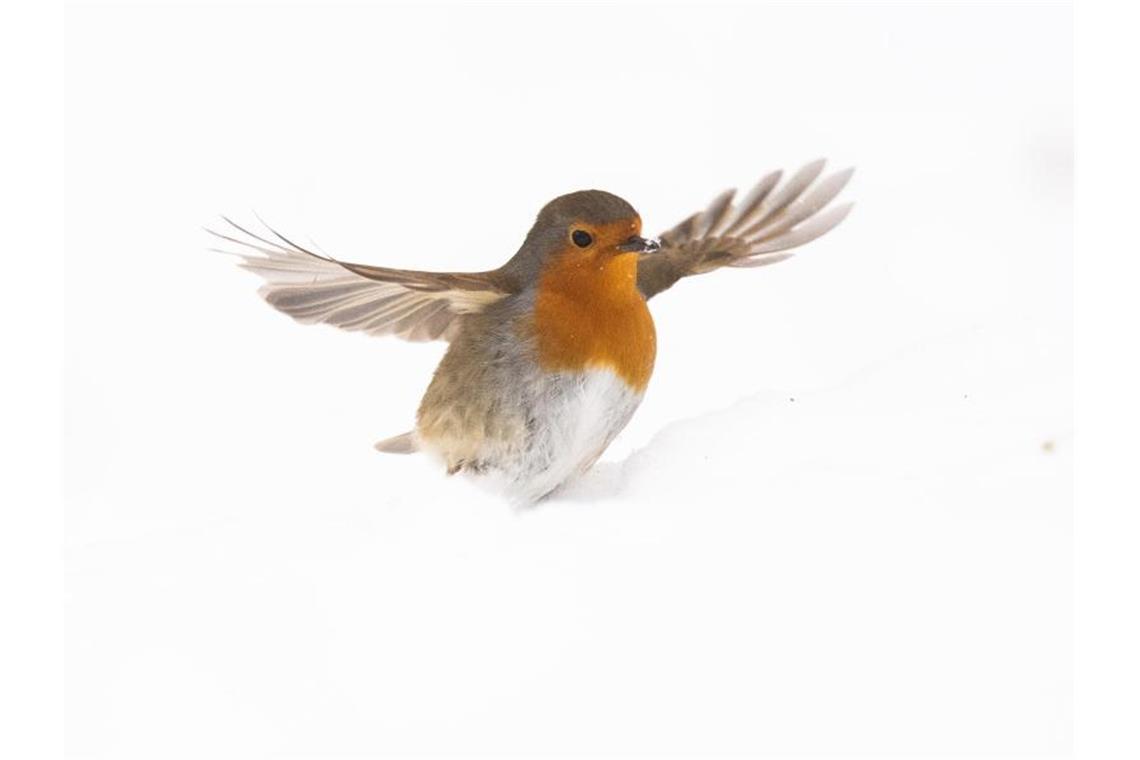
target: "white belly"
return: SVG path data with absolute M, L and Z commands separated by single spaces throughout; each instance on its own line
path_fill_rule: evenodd
M 538 499 L 589 468 L 626 424 L 641 401 L 642 393 L 631 388 L 623 380 L 607 369 L 595 369 L 580 373 L 560 373 L 547 376 L 543 391 L 535 396 L 533 412 L 534 424 L 527 444 L 518 454 L 518 459 L 502 469 L 511 490 L 525 500 Z

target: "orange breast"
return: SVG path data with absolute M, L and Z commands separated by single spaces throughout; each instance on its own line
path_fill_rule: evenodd
M 578 371 L 594 368 L 609 368 L 636 390 L 644 391 L 653 369 L 656 351 L 655 328 L 646 304 L 636 286 L 638 254 L 613 255 L 601 254 L 589 255 L 572 253 L 554 258 L 541 275 L 535 304 L 534 321 L 540 366 L 549 371 Z

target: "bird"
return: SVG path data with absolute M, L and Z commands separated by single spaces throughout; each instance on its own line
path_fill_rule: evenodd
M 239 265 L 265 280 L 258 293 L 273 307 L 301 323 L 326 323 L 346 330 L 418 341 L 443 340 L 449 344 L 420 402 L 413 429 L 375 444 L 380 452 L 402 454 L 424 452 L 439 461 L 448 474 L 464 473 L 494 481 L 505 495 L 521 503 L 537 503 L 589 470 L 628 422 L 642 400 L 653 372 L 657 347 L 656 330 L 647 302 L 683 279 L 723 268 L 755 268 L 786 260 L 796 249 L 830 231 L 850 213 L 853 203 L 830 205 L 853 175 L 850 168 L 823 177 L 824 159 L 807 164 L 785 179 L 782 171 L 767 172 L 741 199 L 731 189 L 655 239 L 643 237 L 641 216 L 626 200 L 603 190 L 583 190 L 559 196 L 543 206 L 517 252 L 497 269 L 469 272 L 431 272 L 349 263 L 299 245 L 266 224 L 258 234 L 224 216 L 225 231 L 206 230 L 225 243 L 213 250 L 240 256 Z

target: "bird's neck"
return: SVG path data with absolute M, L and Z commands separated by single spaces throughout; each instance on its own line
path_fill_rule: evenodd
M 652 371 L 656 353 L 655 329 L 644 299 L 637 288 L 637 254 L 616 255 L 567 255 L 554 257 L 544 269 L 539 279 L 535 303 L 534 324 L 540 364 L 548 371 L 581 371 L 598 368 L 610 369 L 638 392 L 645 389 Z

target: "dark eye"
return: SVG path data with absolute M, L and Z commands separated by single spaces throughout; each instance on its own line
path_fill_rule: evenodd
M 581 248 L 585 248 L 591 245 L 593 241 L 592 235 L 582 230 L 575 230 L 572 234 L 572 239 L 575 244 L 576 245 Z

